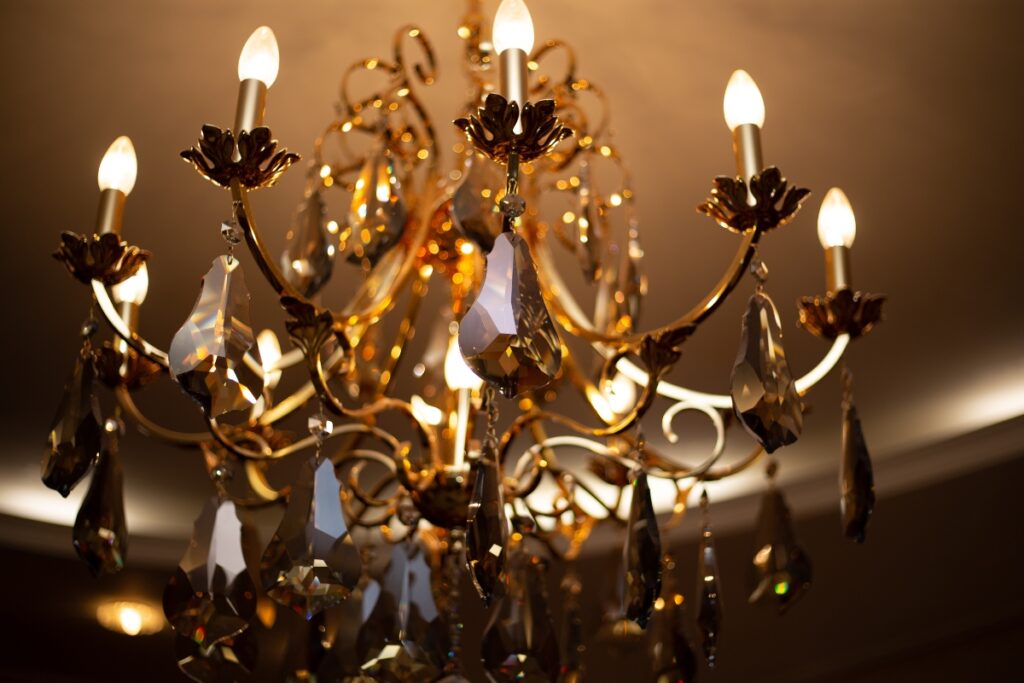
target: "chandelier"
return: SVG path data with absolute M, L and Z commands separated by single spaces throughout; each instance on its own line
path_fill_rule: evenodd
M 762 161 L 760 135 L 766 111 L 758 87 L 745 71 L 735 71 L 725 91 L 724 110 L 736 158 L 737 174 L 717 177 L 698 211 L 735 235 L 736 252 L 723 275 L 696 304 L 668 325 L 647 331 L 638 323 L 648 291 L 630 173 L 609 135 L 607 93 L 578 74 L 572 48 L 554 39 L 535 48 L 533 23 L 523 0 L 502 0 L 488 41 L 479 0 L 472 0 L 458 29 L 471 98 L 453 105 L 461 143 L 444 145 L 419 93 L 437 78 L 434 50 L 420 28 L 405 26 L 394 37 L 392 57 L 360 60 L 343 73 L 336 117 L 314 143 L 304 192 L 280 258 L 268 252 L 249 194 L 271 186 L 301 158 L 281 147 L 264 124 L 265 101 L 278 73 L 278 46 L 269 27 L 257 28 L 240 53 L 238 106 L 232 129 L 203 125 L 198 143 L 180 154 L 197 173 L 230 195 L 230 212 L 219 228 L 227 246 L 204 276 L 196 305 L 164 349 L 139 335 L 139 310 L 147 294 L 149 253 L 122 240 L 122 212 L 136 179 L 136 154 L 126 136 L 113 142 L 99 166 L 100 202 L 95 234 L 64 233 L 56 257 L 92 294 L 92 307 L 81 329 L 82 343 L 49 437 L 42 479 L 64 496 L 93 470 L 72 537 L 76 551 L 96 575 L 122 570 L 128 550 L 118 443 L 127 422 L 152 438 L 199 450 L 211 477 L 213 493 L 195 522 L 194 537 L 164 593 L 164 614 L 176 631 L 178 666 L 194 680 L 236 680 L 255 665 L 253 627 L 281 606 L 307 619 L 316 637 L 305 679 L 367 681 L 464 681 L 463 662 L 478 657 L 492 681 L 582 681 L 582 652 L 591 638 L 648 648 L 656 681 L 692 680 L 699 657 L 715 665 L 722 606 L 706 482 L 720 481 L 764 463 L 767 484 L 756 525 L 749 600 L 789 609 L 811 586 L 811 563 L 798 543 L 783 494 L 774 483 L 779 463 L 773 453 L 799 439 L 805 415 L 802 397 L 840 362 L 848 345 L 879 322 L 884 297 L 852 290 L 850 258 L 856 223 L 847 197 L 836 187 L 826 194 L 817 220 L 827 276 L 827 293 L 799 301 L 799 326 L 831 344 L 819 363 L 804 377 L 793 377 L 784 349 L 780 314 L 768 293 L 768 267 L 757 257 L 759 241 L 792 220 L 809 194 Z M 743 316 L 729 396 L 694 391 L 666 380 L 690 338 L 750 274 L 754 290 Z M 839 497 L 844 536 L 863 543 L 874 500 L 871 464 L 853 398 L 851 373 L 843 366 Z M 571 567 L 593 533 L 603 527 L 622 530 L 619 608 L 596 635 L 583 632 L 579 613 L 584 588 Z M 135 396 L 166 373 L 197 406 L 208 430 L 185 434 L 157 423 L 139 409 Z M 645 442 L 640 422 L 660 412 L 660 432 L 674 444 L 673 419 L 684 410 L 705 415 L 717 432 L 714 446 L 694 463 Z M 672 579 L 676 559 L 662 545 L 661 534 L 681 521 L 692 499 L 700 505 L 699 581 L 690 601 Z M 272 331 L 253 328 L 242 260 L 277 292 L 293 349 L 284 352 Z M 480 653 L 462 650 L 457 586 L 466 571 L 489 614 Z M 334 607 L 359 599 L 362 617 L 353 656 L 326 657 L 338 638 Z M 284 512 L 271 540 L 253 549 L 245 509 L 277 505 Z M 321 295 L 338 267 L 356 268 L 361 282 L 344 307 L 329 308 Z M 561 626 L 553 618 L 544 574 L 564 562 Z M 581 305 L 563 279 L 566 261 L 577 264 L 594 297 L 592 306 Z M 675 504 L 656 510 L 650 479 L 671 484 Z M 421 311 L 429 285 L 443 292 L 449 303 L 440 310 Z M 745 458 L 725 457 L 728 436 L 753 442 Z M 410 359 L 411 339 L 426 316 L 427 350 Z M 558 412 L 571 393 L 584 399 L 586 418 Z M 286 374 L 301 376 L 291 393 L 276 392 Z M 566 69 L 552 74 L 545 65 L 561 53 Z M 369 94 L 355 94 L 359 79 L 380 84 Z M 114 333 L 100 341 L 101 321 Z M 682 613 L 691 602 L 695 626 Z

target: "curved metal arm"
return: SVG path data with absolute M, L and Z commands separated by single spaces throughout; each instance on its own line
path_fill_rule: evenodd
M 114 392 L 118 404 L 129 418 L 136 423 L 145 434 L 177 446 L 191 448 L 210 440 L 210 434 L 206 432 L 182 432 L 163 427 L 150 419 L 140 410 L 127 388 L 122 385 L 117 387 Z

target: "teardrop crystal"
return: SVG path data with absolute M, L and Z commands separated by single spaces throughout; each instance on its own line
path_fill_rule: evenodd
M 505 179 L 499 166 L 494 162 L 478 154 L 473 154 L 467 158 L 463 178 L 459 185 L 453 193 L 451 215 L 454 225 L 461 234 L 474 242 L 484 252 L 490 251 L 501 228 L 500 211 L 496 200 L 499 190 L 503 189 Z
M 206 504 L 196 521 L 190 545 L 177 570 L 168 583 L 163 596 L 164 612 L 171 626 L 180 634 L 204 648 L 243 631 L 254 614 L 257 600 L 255 588 L 246 566 L 242 546 L 242 525 L 233 502 L 214 496 Z
M 697 624 L 701 639 L 703 653 L 708 666 L 715 667 L 722 620 L 722 609 L 718 581 L 718 565 L 713 536 L 709 527 L 705 525 L 703 529 L 699 547 L 698 570 L 698 588 L 699 602 Z
M 270 597 L 307 619 L 320 611 L 340 604 L 357 585 L 362 569 L 360 554 L 351 538 L 341 505 L 340 486 L 331 461 L 325 457 L 320 462 L 315 454 L 302 465 L 294 483 L 282 521 L 261 559 L 260 577 L 264 588 Z
M 563 652 L 562 656 L 558 683 L 582 683 L 584 671 L 583 657 L 586 649 L 583 638 L 583 622 L 580 603 L 580 594 L 582 590 L 582 585 L 571 569 L 562 583 L 562 593 L 566 595 L 563 614 L 562 639 Z
M 605 243 L 601 220 L 593 202 L 589 164 L 582 162 L 579 169 L 579 184 L 576 190 L 578 204 L 575 216 L 577 251 L 582 270 L 589 281 L 594 282 L 601 278 L 603 265 L 602 258 L 605 252 Z
M 561 349 L 559 337 L 542 297 L 533 260 L 525 241 L 516 233 L 504 232 L 497 237 L 492 250 L 487 257 L 485 277 L 477 298 L 460 322 L 459 331 L 459 345 L 466 362 L 478 376 L 490 382 L 508 399 L 525 391 L 542 387 L 549 383 L 559 371 L 561 360 Z
M 261 397 L 263 380 L 245 363 L 244 356 L 248 351 L 259 364 L 259 357 L 251 324 L 250 298 L 239 261 L 223 254 L 214 260 L 211 268 L 204 277 L 199 297 L 188 319 L 174 336 L 168 353 L 171 371 L 184 392 L 196 401 L 208 417 L 214 417 L 230 411 L 248 409 Z
M 123 497 L 123 472 L 118 451 L 118 434 L 114 431 L 106 431 L 106 443 L 98 458 L 89 487 L 77 516 L 73 533 L 73 544 L 78 555 L 88 565 L 94 576 L 117 573 L 124 567 L 127 548 L 127 533 Z
M 751 568 L 751 579 L 752 591 L 749 597 L 750 603 L 775 599 L 780 613 L 784 612 L 801 598 L 811 585 L 812 572 L 810 560 L 797 542 L 789 510 L 782 493 L 772 487 L 764 494 L 755 533 L 755 547 Z
M 646 295 L 648 285 L 646 275 L 643 270 L 642 264 L 644 252 L 639 240 L 638 226 L 631 224 L 628 241 L 622 256 L 622 260 L 619 270 L 619 291 L 622 296 L 617 323 L 617 329 L 631 331 L 637 329 L 642 311 L 643 300 Z M 614 301 L 619 301 L 617 296 Z
M 858 413 L 854 404 L 850 400 L 844 407 L 842 442 L 842 461 L 840 473 L 841 503 L 841 511 L 844 534 L 848 538 L 863 544 L 866 537 L 866 529 L 872 513 L 875 500 L 873 469 Z
M 504 575 L 507 557 L 508 529 L 502 490 L 502 477 L 490 448 L 472 464 L 474 480 L 467 523 L 466 553 L 472 581 L 486 606 L 490 606 L 492 601 L 499 593 Z
M 768 453 L 796 441 L 802 430 L 802 406 L 782 345 L 781 325 L 778 313 L 771 299 L 762 292 L 756 292 L 750 299 L 743 321 L 740 349 L 732 372 L 732 395 L 734 411 L 750 434 L 754 436 Z
M 655 683 L 692 683 L 696 680 L 697 658 L 685 631 L 685 613 L 683 595 L 677 594 L 663 601 L 652 617 L 650 651 Z
M 349 214 L 349 241 L 351 245 L 349 260 L 357 263 L 365 258 L 373 265 L 396 242 L 403 233 L 407 217 L 407 212 L 399 181 L 396 175 L 393 158 L 386 149 L 381 149 L 367 158 L 355 183 Z
M 641 470 L 636 473 L 633 483 L 632 498 L 628 522 L 626 544 L 624 548 L 625 579 L 624 598 L 626 616 L 642 627 L 646 628 L 656 601 L 661 592 L 662 574 L 662 548 L 659 530 L 646 473 Z
M 288 246 L 281 258 L 282 272 L 288 282 L 307 298 L 316 294 L 331 277 L 336 249 L 337 238 L 328 230 L 328 225 L 325 220 L 325 206 L 319 191 L 313 191 L 303 201 L 294 217 L 292 225 L 287 234 Z
M 204 683 L 234 683 L 248 679 L 257 662 L 258 651 L 255 633 L 252 628 L 246 628 L 241 632 L 205 646 L 199 645 L 193 640 L 182 635 L 175 636 L 175 651 L 179 669 L 190 679 Z
M 98 404 L 94 394 L 95 374 L 91 346 L 87 341 L 81 349 L 65 386 L 62 398 L 48 435 L 48 449 L 42 460 L 42 480 L 45 485 L 66 497 L 77 483 L 82 479 L 94 461 L 101 448 L 102 434 Z

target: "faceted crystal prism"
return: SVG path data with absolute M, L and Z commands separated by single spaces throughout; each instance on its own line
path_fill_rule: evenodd
M 661 590 L 662 574 L 662 548 L 659 530 L 646 473 L 640 470 L 634 479 L 631 505 L 624 551 L 625 576 L 624 597 L 626 616 L 645 629 Z
M 350 241 L 353 249 L 349 259 L 357 262 L 365 258 L 373 265 L 398 240 L 404 230 L 407 217 L 407 211 L 391 155 L 385 150 L 381 150 L 367 158 L 356 181 L 349 214 Z
M 362 563 L 359 552 L 351 538 L 341 505 L 340 486 L 331 461 L 325 458 L 318 462 L 318 456 L 313 456 L 302 465 L 294 483 L 282 521 L 261 559 L 260 575 L 263 586 L 270 597 L 308 620 L 320 611 L 340 604 L 356 586 L 362 570 Z
M 810 561 L 796 540 L 788 507 L 781 493 L 773 488 L 764 493 L 755 536 L 755 550 L 751 565 L 752 575 L 751 584 L 753 588 L 749 598 L 749 603 L 775 599 L 780 613 L 784 613 L 810 588 L 812 573 Z
M 508 526 L 503 499 L 501 474 L 493 458 L 493 453 L 487 452 L 473 463 L 474 481 L 467 522 L 466 554 L 472 580 L 485 605 L 490 606 L 492 599 L 498 595 L 503 577 L 507 558 Z
M 698 569 L 698 585 L 699 605 L 697 619 L 697 625 L 701 636 L 703 653 L 707 664 L 711 667 L 715 666 L 722 619 L 722 609 L 718 583 L 717 559 L 712 531 L 706 525 L 702 532 L 699 548 Z
M 88 565 L 94 576 L 113 574 L 124 568 L 127 545 L 127 533 L 123 497 L 123 472 L 118 451 L 118 442 L 116 432 L 107 432 L 106 446 L 99 455 L 88 490 L 77 516 L 73 533 L 73 544 L 78 555 Z
M 100 451 L 102 438 L 98 404 L 94 395 L 95 371 L 90 346 L 87 342 L 82 348 L 75 362 L 72 372 L 65 385 L 62 400 L 52 423 L 48 438 L 49 447 L 42 461 L 42 480 L 45 485 L 66 497 L 86 473 Z
M 248 352 L 260 361 L 250 320 L 250 298 L 239 261 L 225 255 L 214 260 L 211 268 L 204 277 L 200 295 L 188 319 L 175 335 L 170 346 L 169 357 L 171 372 L 184 391 L 199 404 L 208 417 L 215 417 L 229 411 L 249 408 L 261 397 L 262 381 L 245 363 L 244 356 Z
M 685 612 L 681 595 L 675 595 L 672 600 L 665 600 L 662 608 L 653 614 L 651 629 L 652 634 L 650 654 L 656 683 L 692 683 L 696 680 L 697 658 L 685 632 Z
M 505 179 L 498 165 L 491 160 L 473 153 L 467 160 L 463 178 L 457 189 L 453 192 L 451 215 L 454 225 L 463 235 L 478 245 L 483 252 L 491 251 L 496 237 L 502 228 L 498 205 L 496 201 L 498 191 L 504 187 Z
M 289 245 L 281 258 L 282 272 L 287 280 L 307 298 L 312 296 L 321 289 L 331 276 L 336 248 L 336 240 L 328 230 L 325 218 L 325 206 L 319 191 L 313 191 L 303 201 L 286 236 Z
M 242 525 L 233 502 L 213 496 L 207 503 L 196 521 L 191 543 L 175 574 L 170 580 L 164 592 L 163 603 L 165 614 L 172 627 L 180 634 L 204 648 L 223 639 L 239 633 L 246 627 L 256 610 L 256 590 L 246 567 L 242 546 Z
M 181 635 L 175 637 L 175 651 L 179 669 L 190 679 L 204 683 L 232 683 L 248 680 L 257 662 L 258 650 L 255 635 L 250 627 L 238 634 L 221 640 L 202 647 L 191 639 Z
M 796 441 L 802 431 L 802 405 L 783 350 L 781 325 L 777 311 L 769 296 L 757 291 L 750 299 L 743 323 L 740 348 L 732 375 L 732 394 L 734 410 L 749 433 L 755 437 L 768 453 Z
M 859 418 L 855 405 L 850 401 L 844 407 L 844 414 L 842 438 L 842 461 L 840 474 L 841 502 L 841 511 L 844 536 L 863 544 L 866 536 L 866 528 L 873 510 L 875 497 L 872 465 Z
M 540 388 L 549 383 L 559 371 L 561 360 L 561 348 L 558 334 L 543 300 L 534 264 L 526 243 L 515 233 L 505 232 L 498 236 L 487 258 L 485 278 L 476 300 L 461 321 L 459 328 L 459 345 L 466 362 L 478 376 L 490 382 L 508 399 L 524 391 Z

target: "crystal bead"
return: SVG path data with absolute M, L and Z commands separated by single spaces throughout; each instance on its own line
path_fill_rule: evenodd
M 659 530 L 646 473 L 640 470 L 635 476 L 624 553 L 625 575 L 625 615 L 642 627 L 646 628 L 656 601 L 661 592 L 662 570 L 662 548 Z
M 502 492 L 502 477 L 491 451 L 474 461 L 472 468 L 474 479 L 467 524 L 466 554 L 472 580 L 485 605 L 489 606 L 500 590 L 507 558 L 508 526 Z
M 697 624 L 701 637 L 702 652 L 709 667 L 715 666 L 722 619 L 722 608 L 718 582 L 718 565 L 713 536 L 709 527 L 705 525 L 700 539 L 698 565 L 698 585 L 699 605 L 697 617 Z
M 796 540 L 788 507 L 781 493 L 773 488 L 764 493 L 755 533 L 755 549 L 751 567 L 751 579 L 752 591 L 749 597 L 750 603 L 775 599 L 781 614 L 797 602 L 810 587 L 812 574 L 810 561 Z
M 175 650 L 178 667 L 190 679 L 204 683 L 234 683 L 248 679 L 257 662 L 258 651 L 255 633 L 252 628 L 247 628 L 239 634 L 225 638 L 205 646 L 201 646 L 191 639 L 181 635 L 175 636 Z
M 116 433 L 108 433 L 105 446 L 98 457 L 89 488 L 76 518 L 73 533 L 73 545 L 78 555 L 89 567 L 94 576 L 117 573 L 124 567 L 127 548 L 127 533 L 123 497 L 123 472 L 118 451 L 118 438 Z
M 842 459 L 840 475 L 841 501 L 841 512 L 844 536 L 863 544 L 866 536 L 866 529 L 872 513 L 875 500 L 872 464 L 857 410 L 851 401 L 844 406 L 842 441 Z
M 802 410 L 801 401 L 788 365 L 782 345 L 781 325 L 777 310 L 769 297 L 762 292 L 756 292 L 750 299 L 743 323 L 740 348 L 732 373 L 732 395 L 734 411 L 748 432 L 770 453 L 797 440 L 802 430 Z
M 71 490 L 84 476 L 100 451 L 102 438 L 98 403 L 94 394 L 95 382 L 95 370 L 90 347 L 86 344 L 81 349 L 64 388 L 62 399 L 52 423 L 48 437 L 48 449 L 42 460 L 42 482 L 66 498 Z
M 499 207 L 502 213 L 510 218 L 514 219 L 519 217 L 525 212 L 526 206 L 526 201 L 522 196 L 515 194 L 505 196 L 500 200 Z
M 499 209 L 495 198 L 505 182 L 499 166 L 487 158 L 474 154 L 467 159 L 463 180 L 453 194 L 451 215 L 454 226 L 462 235 L 471 240 L 484 252 L 489 252 L 492 248 L 496 237 L 501 229 L 501 222 L 498 218 Z
M 372 264 L 376 263 L 391 246 L 397 242 L 404 230 L 407 217 L 407 211 L 391 155 L 385 148 L 367 158 L 356 181 L 349 212 L 352 252 L 348 260 L 358 262 L 365 258 Z
M 461 321 L 459 328 L 459 345 L 466 362 L 477 375 L 493 384 L 507 399 L 522 392 L 546 386 L 559 371 L 561 360 L 560 340 L 542 297 L 534 264 L 526 244 L 518 234 L 506 232 L 498 236 L 487 259 L 485 278 L 476 300 Z
M 168 621 L 178 633 L 205 648 L 223 639 L 241 633 L 255 613 L 257 599 L 255 588 L 245 563 L 242 542 L 242 525 L 233 502 L 215 496 L 208 500 L 196 522 L 190 545 L 177 570 L 168 583 L 163 596 L 163 607 Z
M 304 199 L 293 220 L 292 226 L 286 235 L 288 246 L 281 258 L 282 272 L 286 280 L 307 298 L 317 293 L 331 277 L 338 240 L 328 230 L 325 219 L 326 209 L 321 195 L 317 190 Z
M 244 239 L 244 232 L 236 219 L 234 216 L 222 222 L 220 231 L 223 238 L 228 244 L 234 246 L 240 244 Z
M 307 423 L 310 434 L 318 439 L 324 439 L 332 434 L 334 427 L 333 421 L 321 414 L 309 416 Z
M 90 318 L 82 323 L 80 330 L 80 335 L 84 338 L 89 338 L 95 335 L 98 330 L 98 321 L 92 318 Z
M 197 402 L 209 418 L 231 411 L 250 408 L 262 395 L 262 379 L 246 364 L 244 357 L 247 352 L 259 363 L 259 356 L 250 320 L 250 297 L 239 262 L 227 256 L 221 256 L 214 260 L 211 269 L 204 277 L 200 295 L 187 321 L 175 334 L 170 347 L 169 360 L 171 371 L 184 392 Z
M 331 461 L 313 456 L 302 465 L 294 482 L 283 518 L 261 559 L 260 574 L 263 587 L 271 598 L 308 620 L 316 613 L 339 604 L 346 598 L 357 584 L 363 567 L 359 553 L 351 538 L 341 505 L 340 486 Z

